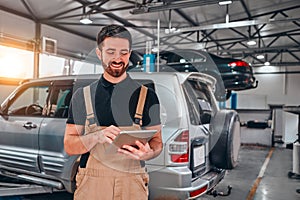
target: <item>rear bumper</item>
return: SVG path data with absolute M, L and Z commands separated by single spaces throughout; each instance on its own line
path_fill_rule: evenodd
M 224 83 L 225 88 L 231 90 L 238 90 L 253 89 L 257 87 L 257 82 L 254 76 L 248 73 L 225 73 L 221 75 Z
M 192 175 L 190 169 L 186 167 L 167 167 L 150 173 L 150 186 L 149 184 L 150 192 L 149 199 L 173 199 L 171 198 L 178 199 L 194 199 L 199 197 L 211 190 L 214 187 L 222 180 L 225 175 L 225 170 L 211 171 L 203 175 L 196 178 L 192 178 Z

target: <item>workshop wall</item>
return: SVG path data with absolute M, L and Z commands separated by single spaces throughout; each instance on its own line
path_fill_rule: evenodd
M 90 54 L 96 46 L 96 32 L 95 35 L 95 39 L 93 40 L 86 39 L 74 34 L 63 31 L 47 25 L 42 25 L 41 34 L 42 36 L 57 40 L 57 54 L 73 57 L 79 58 L 83 58 Z
M 41 24 L 41 40 L 43 36 L 56 40 L 57 40 L 57 53 L 64 56 L 69 56 L 74 57 L 79 59 L 89 54 L 96 46 L 96 36 L 97 32 L 95 32 L 95 39 L 87 39 L 77 35 L 64 31 L 58 29 L 47 25 Z M 9 13 L 0 10 L 0 38 L 7 38 L 12 39 L 16 41 L 23 42 L 31 42 L 35 41 L 35 36 L 36 26 L 34 21 Z
M 300 73 L 298 74 L 256 74 L 255 76 L 259 82 L 257 88 L 248 90 L 240 91 L 237 92 L 237 108 L 244 108 L 265 109 L 269 109 L 268 104 L 275 104 L 296 105 L 300 105 L 300 94 L 299 90 L 300 84 Z
M 0 30 L 1 36 L 2 38 L 4 34 L 8 36 L 26 40 L 31 40 L 34 38 L 35 34 L 35 25 L 34 21 L 11 14 L 0 10 Z

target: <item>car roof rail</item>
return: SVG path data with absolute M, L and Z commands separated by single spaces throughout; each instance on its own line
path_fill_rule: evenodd
M 20 81 L 19 84 L 20 85 L 21 85 L 25 83 L 30 81 L 32 79 L 24 79 Z

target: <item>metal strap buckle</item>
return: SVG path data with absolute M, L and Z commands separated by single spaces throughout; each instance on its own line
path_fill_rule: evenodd
M 135 124 L 137 124 L 141 125 L 141 119 L 137 118 L 135 118 L 134 121 Z
M 89 114 L 88 116 L 87 114 L 86 120 L 88 121 L 88 125 L 91 125 L 96 124 L 96 120 L 94 114 Z

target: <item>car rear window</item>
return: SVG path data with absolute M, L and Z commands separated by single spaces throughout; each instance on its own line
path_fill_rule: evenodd
M 210 98 L 210 94 L 209 94 L 207 86 L 204 84 L 194 80 L 188 80 L 183 84 L 183 88 L 185 96 L 187 103 L 190 121 L 191 124 L 196 125 L 202 124 L 201 120 L 201 116 L 202 116 L 204 112 L 207 113 L 213 113 Z

